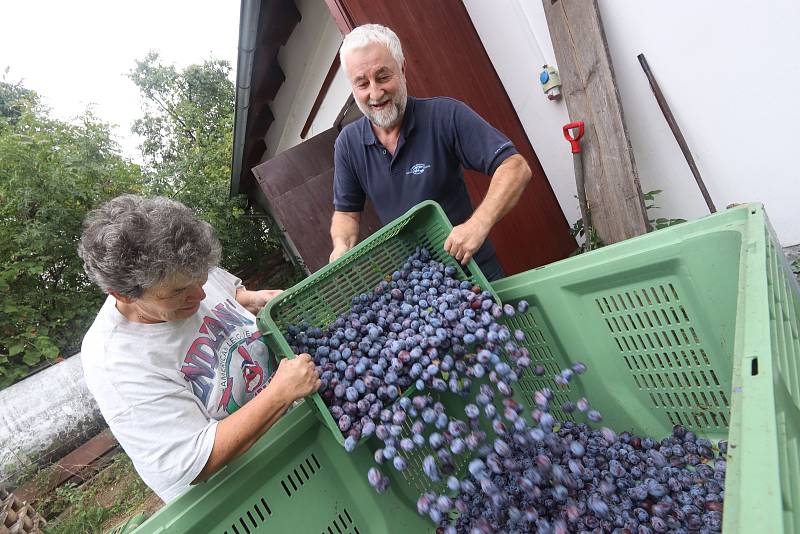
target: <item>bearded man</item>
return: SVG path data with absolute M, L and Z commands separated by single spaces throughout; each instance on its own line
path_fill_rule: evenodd
M 386 224 L 424 200 L 435 200 L 441 205 L 454 227 L 444 244 L 445 250 L 463 264 L 474 258 L 488 280 L 503 278 L 503 272 L 487 235 L 492 227 L 515 205 L 531 178 L 530 168 L 509 139 L 462 102 L 448 97 L 416 98 L 407 95 L 404 58 L 400 40 L 390 28 L 375 24 L 367 24 L 356 28 L 345 37 L 340 50 L 341 64 L 351 84 L 354 98 L 364 117 L 348 125 L 342 130 L 335 143 L 334 210 L 331 226 L 333 250 L 329 261 L 336 259 L 357 244 L 360 218 L 367 196 L 371 201 L 382 223 Z M 477 209 L 473 208 L 463 177 L 464 168 L 491 175 L 491 182 L 485 197 Z

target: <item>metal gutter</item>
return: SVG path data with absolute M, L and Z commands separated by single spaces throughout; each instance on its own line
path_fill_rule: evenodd
M 241 0 L 239 39 L 237 65 L 233 147 L 232 155 L 230 197 L 239 195 L 240 182 L 244 153 L 244 146 L 246 139 L 246 131 L 250 101 L 251 83 L 259 21 L 261 0 Z

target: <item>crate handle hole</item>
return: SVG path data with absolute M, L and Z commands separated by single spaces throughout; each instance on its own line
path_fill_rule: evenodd
M 758 359 L 759 358 L 755 357 L 751 360 L 751 376 L 755 376 L 758 375 Z

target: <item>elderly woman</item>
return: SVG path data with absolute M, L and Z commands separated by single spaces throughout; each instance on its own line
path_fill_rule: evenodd
M 165 198 L 148 198 L 126 195 L 112 200 L 88 214 L 78 250 L 88 275 L 108 296 L 82 343 L 82 360 L 86 381 L 115 437 L 131 458 L 141 478 L 167 503 L 196 483 L 207 478 L 244 451 L 272 426 L 294 401 L 315 392 L 320 383 L 313 363 L 307 354 L 275 364 L 255 324 L 255 315 L 279 290 L 247 291 L 237 278 L 217 266 L 221 249 L 210 225 L 197 219 L 186 206 Z

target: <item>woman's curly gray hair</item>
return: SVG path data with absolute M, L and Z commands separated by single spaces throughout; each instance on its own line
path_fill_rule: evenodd
M 200 277 L 219 264 L 222 249 L 210 225 L 198 219 L 189 208 L 179 202 L 162 197 L 147 198 L 134 195 L 122 195 L 107 202 L 87 215 L 78 250 L 88 277 L 107 293 L 114 292 L 129 298 L 140 298 L 145 290 L 174 275 Z

